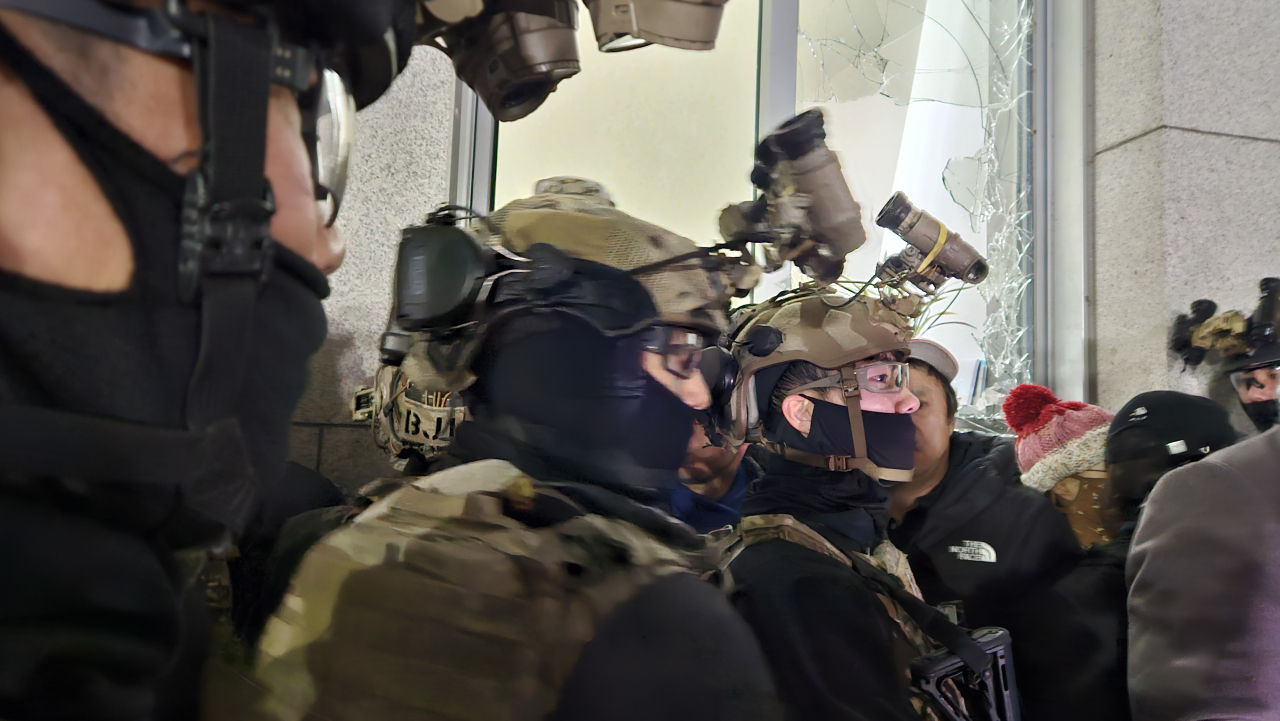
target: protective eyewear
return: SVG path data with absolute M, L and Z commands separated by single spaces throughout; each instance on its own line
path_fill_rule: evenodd
M 321 203 L 326 219 L 326 227 L 331 227 L 335 222 L 340 209 L 348 178 L 349 160 L 356 132 L 357 109 L 355 100 L 342 77 L 334 70 L 325 68 L 320 74 L 318 84 L 313 90 L 315 94 L 314 119 L 313 167 L 317 201 Z
M 689 329 L 671 326 L 660 326 L 650 330 L 646 336 L 644 350 L 663 356 L 664 369 L 681 379 L 686 380 L 701 373 L 701 362 L 704 350 L 708 345 L 707 340 L 702 334 Z
M 1229 377 L 1232 384 L 1237 391 L 1247 391 L 1253 389 L 1269 389 L 1274 391 L 1280 383 L 1280 363 L 1241 370 L 1230 373 Z
M 891 361 L 877 361 L 854 367 L 857 389 L 868 393 L 897 394 L 907 389 L 909 381 L 909 367 L 907 363 Z M 788 395 L 794 395 L 806 390 L 836 387 L 842 387 L 842 377 L 838 372 L 820 380 L 799 386 L 790 391 Z

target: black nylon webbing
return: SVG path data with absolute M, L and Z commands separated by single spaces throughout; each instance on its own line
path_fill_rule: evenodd
M 267 182 L 264 175 L 267 113 L 270 94 L 271 52 L 272 44 L 267 27 L 250 26 L 222 16 L 209 16 L 208 46 L 200 52 L 201 112 L 206 143 L 205 169 L 210 205 L 245 199 L 260 200 L 266 196 Z
M 227 236 L 208 239 L 201 251 L 199 283 L 202 315 L 200 351 L 189 387 L 186 408 L 188 426 L 197 429 L 236 413 L 252 336 L 254 311 L 263 275 L 270 260 L 271 241 L 267 234 L 270 212 L 268 183 L 264 174 L 272 44 L 269 27 L 246 25 L 224 17 L 208 15 L 208 43 L 198 46 L 195 63 L 200 91 L 200 110 L 205 141 L 204 159 L 198 171 L 205 181 L 204 223 L 224 223 L 217 229 Z
M 189 427 L 199 429 L 217 420 L 233 416 L 240 399 L 247 357 L 254 330 L 254 311 L 260 286 L 256 277 L 226 276 L 206 279 L 202 288 L 200 352 L 188 389 L 186 416 Z

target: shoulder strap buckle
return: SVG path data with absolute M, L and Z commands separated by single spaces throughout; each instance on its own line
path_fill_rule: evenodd
M 262 283 L 266 281 L 274 251 L 274 242 L 270 235 L 270 223 L 275 211 L 274 198 L 269 185 L 261 199 L 241 198 L 208 205 L 207 183 L 204 172 L 197 170 L 190 174 L 184 199 L 179 269 L 182 299 L 189 302 L 198 296 L 202 278 L 206 276 L 250 276 Z
M 859 468 L 858 459 L 851 456 L 826 456 L 827 466 L 828 470 L 836 472 L 850 472 Z

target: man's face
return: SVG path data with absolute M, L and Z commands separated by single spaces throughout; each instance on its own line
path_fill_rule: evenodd
M 890 366 L 899 365 L 895 359 L 885 357 L 860 361 L 853 365 L 859 370 L 859 382 L 866 386 L 859 394 L 859 405 L 862 410 L 890 414 L 913 414 L 919 406 L 919 401 L 907 385 L 891 392 L 873 392 L 871 388 L 892 375 Z M 782 409 L 785 419 L 801 434 L 808 436 L 812 426 L 813 400 L 823 400 L 838 405 L 847 406 L 847 401 L 839 388 L 818 388 L 803 391 L 799 394 L 788 396 L 783 400 Z
M 912 417 L 916 428 L 915 465 L 917 469 L 931 468 L 948 455 L 951 433 L 954 428 L 954 419 L 948 419 L 945 390 L 939 380 L 932 374 L 913 365 L 909 383 L 910 390 L 919 400 L 919 407 Z
M 0 268 L 37 281 L 102 293 L 127 288 L 135 268 L 128 234 L 96 181 L 13 72 L 0 67 L 0 154 L 6 158 L 0 169 L 0 205 Z M 38 59 L 68 80 L 72 87 L 113 124 L 181 175 L 194 168 L 201 142 L 194 77 L 188 65 L 79 33 L 14 11 L 0 10 L 5 24 Z M 276 207 L 270 226 L 272 238 L 329 274 L 343 261 L 344 245 L 336 228 L 325 228 L 325 211 L 315 199 L 309 154 L 300 134 L 302 117 L 292 93 L 273 85 L 268 114 L 265 173 L 272 186 Z M 83 68 L 87 62 L 68 49 L 78 42 L 93 52 L 94 63 L 103 67 L 104 82 Z
M 1277 399 L 1277 388 L 1280 383 L 1280 366 L 1273 366 L 1248 370 L 1232 375 L 1232 380 L 1242 403 L 1254 403 L 1268 401 Z
M 701 424 L 694 423 L 694 431 L 689 443 L 688 454 L 683 469 L 689 477 L 689 483 L 695 484 L 706 483 L 722 476 L 733 466 L 739 454 L 733 450 L 712 444 Z

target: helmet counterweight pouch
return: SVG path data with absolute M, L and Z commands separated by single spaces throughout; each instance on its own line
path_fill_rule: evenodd
M 424 226 L 404 229 L 399 247 L 395 275 L 394 317 L 401 328 L 408 331 L 428 331 L 442 329 L 465 321 L 487 276 L 493 272 L 493 253 L 466 232 L 452 225 L 429 224 Z

